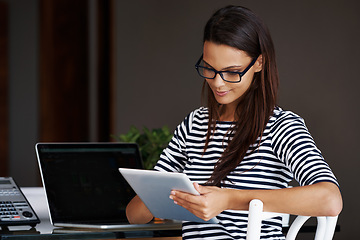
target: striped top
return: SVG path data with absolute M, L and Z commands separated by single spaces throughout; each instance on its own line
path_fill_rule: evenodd
M 258 139 L 256 143 L 250 147 L 246 155 L 239 165 L 229 174 L 227 180 L 222 187 L 234 189 L 277 189 L 286 188 L 292 179 L 297 180 L 301 186 L 324 181 L 329 181 L 337 184 L 337 180 L 320 152 L 306 127 L 303 119 L 290 111 L 285 111 L 276 106 L 263 134 L 262 139 Z M 233 126 L 234 122 L 217 122 L 214 135 L 210 140 L 207 150 L 203 153 L 208 126 L 208 108 L 201 107 L 190 113 L 176 129 L 174 135 L 167 148 L 163 152 L 154 170 L 173 172 L 183 172 L 193 181 L 203 185 L 210 177 L 215 164 L 223 152 L 232 136 L 228 134 L 229 129 Z M 183 222 L 183 239 L 246 239 L 247 211 L 226 210 L 217 216 L 221 223 L 215 224 L 188 222 Z M 281 218 L 274 218 L 263 222 L 261 239 L 284 239 L 281 230 Z M 259 148 L 255 152 L 251 150 L 259 144 Z

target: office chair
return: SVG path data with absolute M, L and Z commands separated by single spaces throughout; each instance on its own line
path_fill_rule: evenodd
M 247 230 L 247 235 L 246 240 L 260 240 L 261 224 L 262 220 L 281 215 L 283 215 L 278 213 L 263 212 L 263 201 L 255 199 L 250 202 L 249 209 L 248 225 Z M 332 217 L 325 216 L 327 217 L 317 217 L 317 226 L 314 240 L 331 240 L 334 234 L 338 216 Z M 311 216 L 297 216 L 295 220 L 292 222 L 290 227 L 286 235 L 286 240 L 295 240 L 298 233 L 300 229 L 303 225 Z

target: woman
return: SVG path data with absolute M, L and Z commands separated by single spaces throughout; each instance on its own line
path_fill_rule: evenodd
M 314 142 L 303 121 L 299 116 L 289 111 L 285 111 L 276 105 L 278 85 L 278 77 L 273 44 L 269 32 L 259 17 L 244 7 L 228 6 L 217 11 L 206 24 L 204 35 L 203 54 L 195 66 L 199 74 L 205 79 L 203 92 L 207 94 L 207 107 L 202 107 L 190 113 L 177 128 L 172 140 L 162 154 L 155 168 L 159 171 L 185 172 L 194 183 L 195 187 L 201 195 L 195 196 L 177 191 L 172 191 L 170 197 L 176 204 L 180 205 L 202 219 L 207 220 L 215 216 L 220 220 L 220 224 L 204 224 L 192 222 L 183 222 L 183 239 L 243 239 L 246 235 L 247 213 L 249 202 L 254 198 L 263 200 L 265 211 L 279 212 L 297 215 L 326 216 L 338 215 L 342 208 L 342 200 L 337 181 Z M 130 223 L 145 223 L 154 218 L 137 196 L 127 206 L 127 215 Z M 281 219 L 275 218 L 263 222 L 262 239 L 284 239 L 281 230 Z M 299 187 L 287 188 L 289 182 L 294 178 L 300 183 Z

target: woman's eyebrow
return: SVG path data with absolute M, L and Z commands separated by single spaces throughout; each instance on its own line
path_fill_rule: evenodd
M 234 66 L 229 66 L 222 69 L 219 71 L 225 71 L 229 69 L 236 68 L 241 68 L 241 66 L 239 65 L 232 65 Z M 210 67 L 214 69 L 216 69 L 209 64 L 209 63 L 204 60 L 203 61 L 204 63 Z
M 232 65 L 234 66 L 229 66 L 225 68 L 221 69 L 223 70 L 226 70 L 236 68 L 241 68 L 241 66 L 237 65 Z

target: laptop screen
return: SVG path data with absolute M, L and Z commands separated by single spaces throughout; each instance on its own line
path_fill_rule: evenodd
M 142 169 L 143 167 L 137 144 L 119 143 L 37 143 L 36 148 L 40 169 L 42 174 L 42 178 L 48 201 L 52 223 L 89 223 L 93 224 L 116 223 L 127 222 L 125 211 L 126 205 L 136 195 L 117 169 L 121 167 Z

